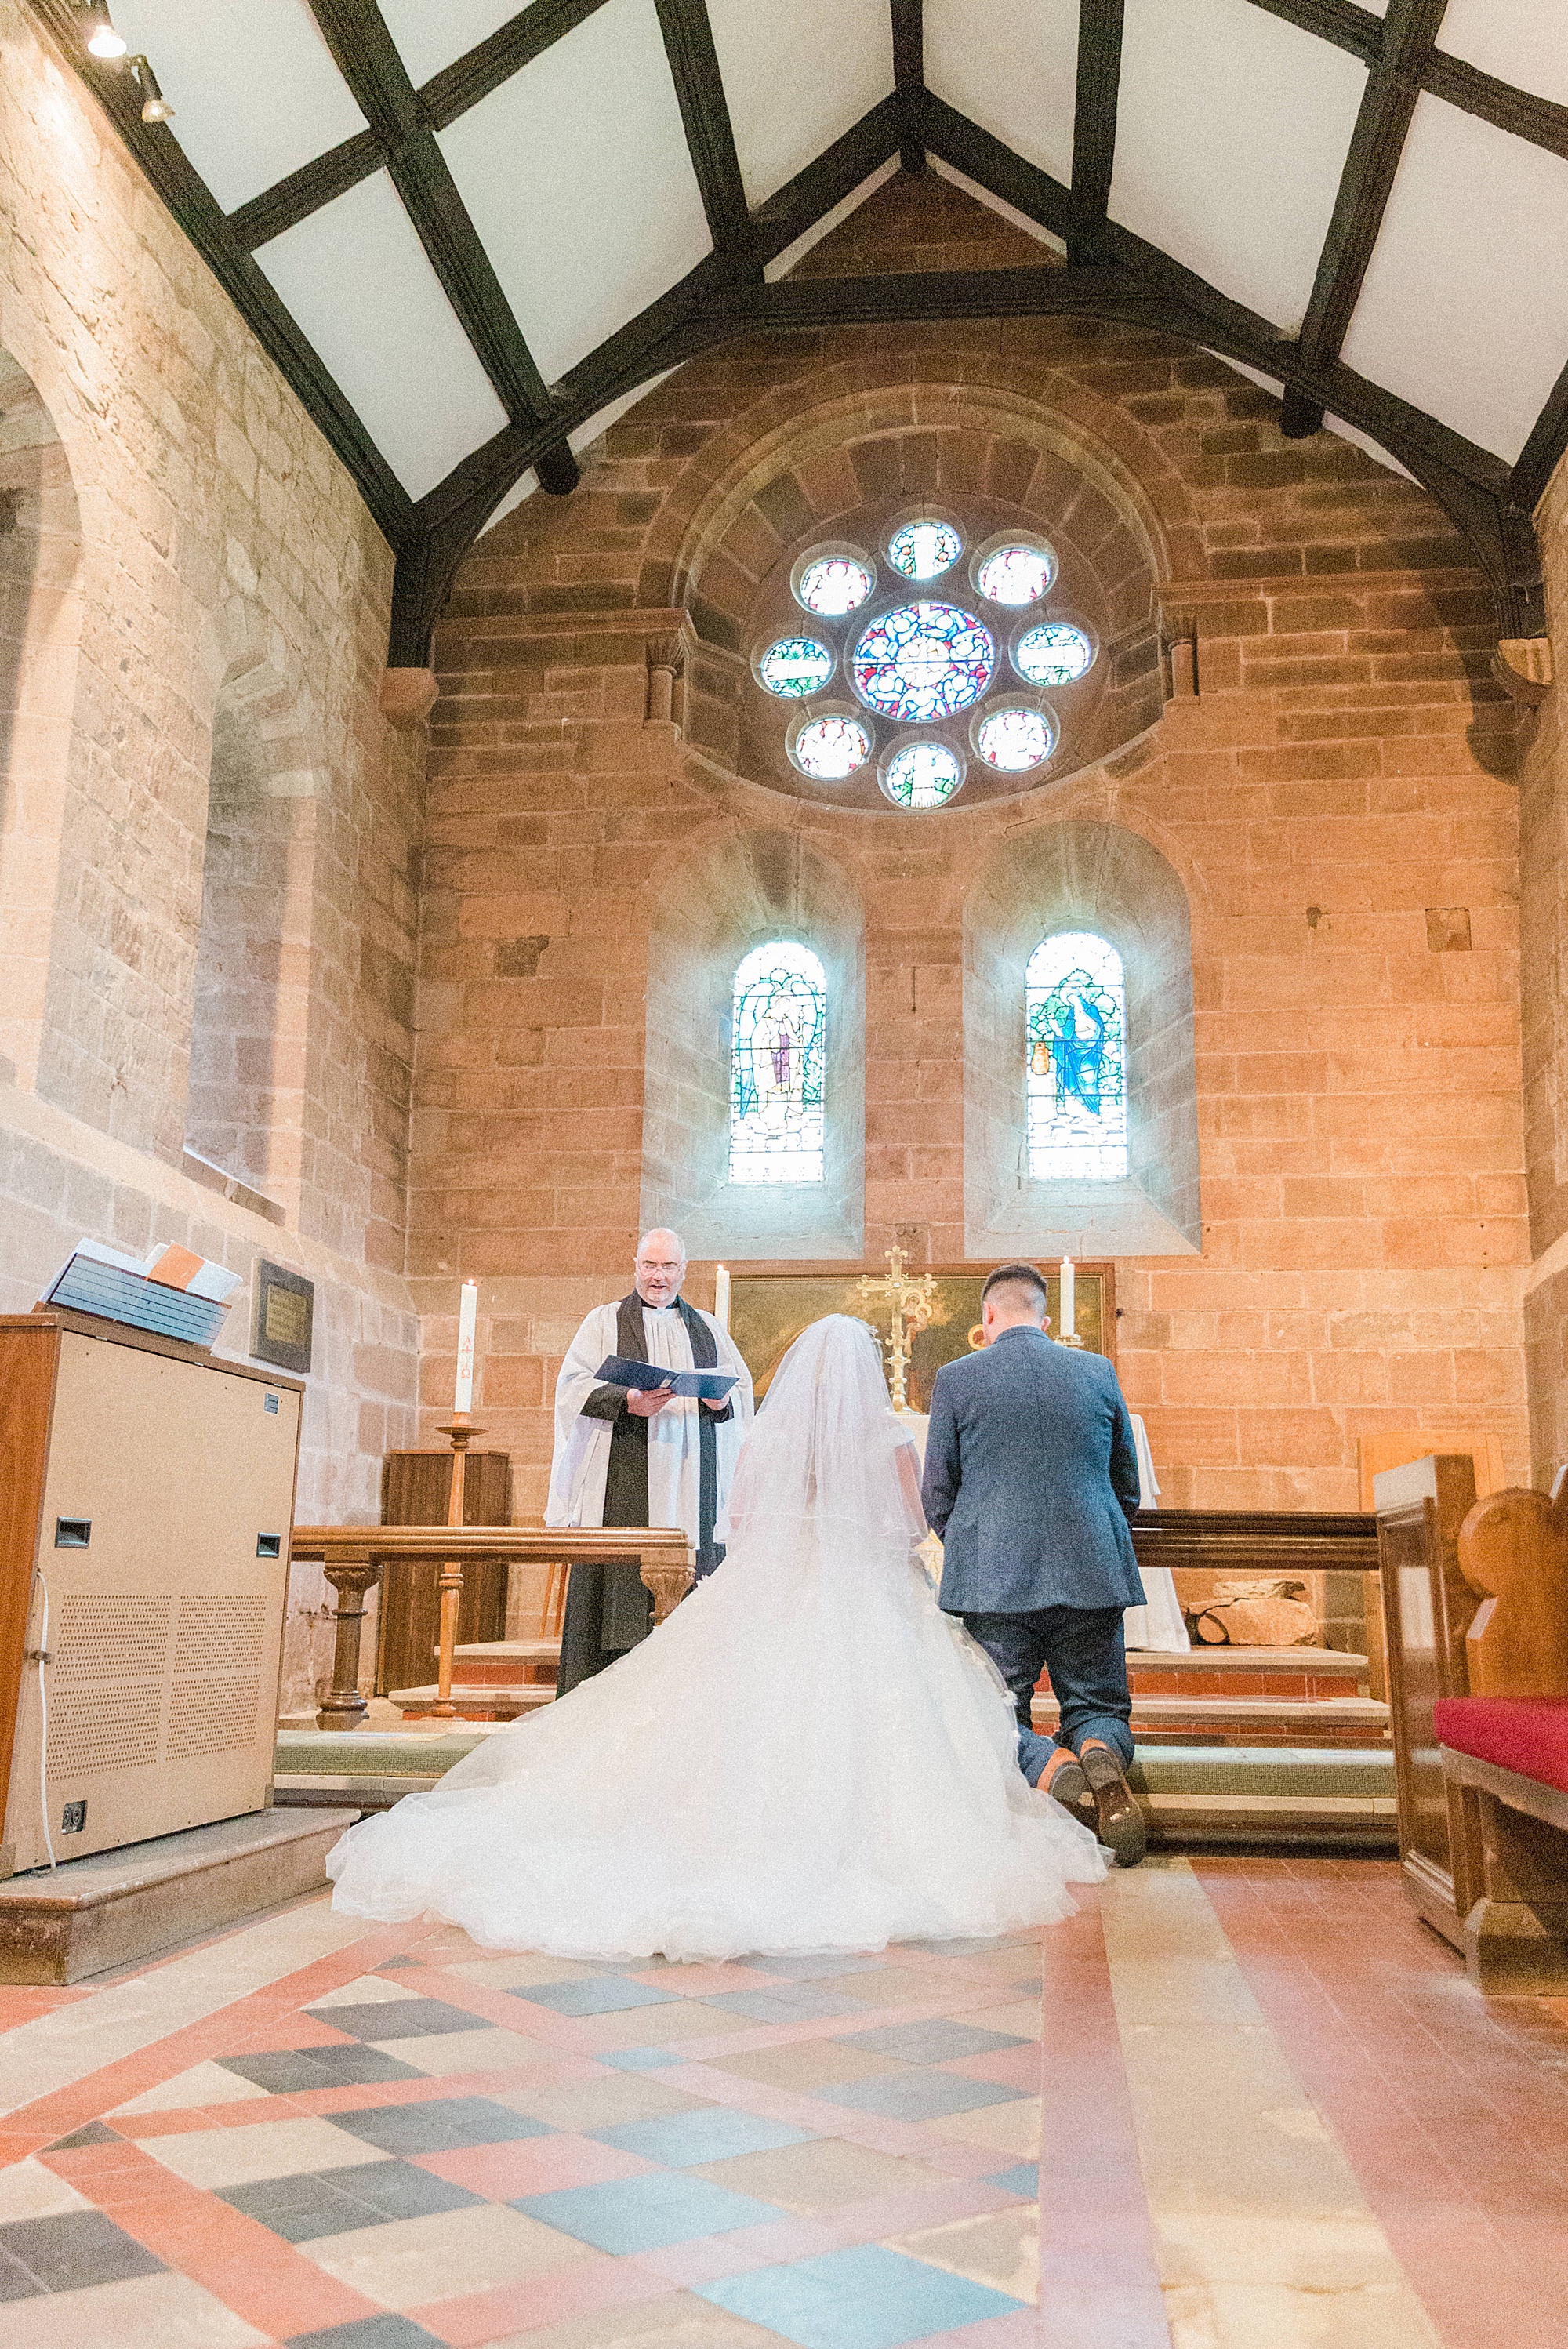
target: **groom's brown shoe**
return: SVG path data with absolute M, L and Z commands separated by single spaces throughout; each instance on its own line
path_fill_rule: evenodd
M 1036 1783 L 1037 1790 L 1049 1794 L 1080 1824 L 1097 1832 L 1096 1800 L 1081 1763 L 1069 1748 L 1057 1747 Z
M 1147 1836 L 1143 1815 L 1130 1788 L 1119 1759 L 1104 1744 L 1089 1743 L 1081 1750 L 1079 1761 L 1093 1797 L 1099 1842 L 1110 1849 L 1119 1868 L 1136 1867 L 1146 1854 Z

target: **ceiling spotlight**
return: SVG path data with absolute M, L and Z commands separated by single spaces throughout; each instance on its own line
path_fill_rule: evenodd
M 84 10 L 88 27 L 87 45 L 89 54 L 101 60 L 115 61 L 126 56 L 128 43 L 115 30 L 110 21 L 107 0 L 89 0 Z
M 139 54 L 129 59 L 129 69 L 143 94 L 144 102 L 141 108 L 141 119 L 147 123 L 168 122 L 176 111 L 164 97 L 147 56 Z

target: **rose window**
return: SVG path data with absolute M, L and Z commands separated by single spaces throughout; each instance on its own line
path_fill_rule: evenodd
M 792 567 L 790 592 L 811 625 L 766 640 L 752 657 L 753 675 L 767 693 L 797 706 L 785 742 L 792 764 L 810 782 L 840 783 L 872 763 L 884 798 L 902 810 L 924 811 L 944 807 L 961 790 L 971 757 L 999 779 L 1043 775 L 1061 740 L 1057 717 L 1042 688 L 1069 688 L 1087 674 L 1098 654 L 1091 633 L 1047 601 L 1057 574 L 1055 554 L 1044 542 L 1016 531 L 969 549 L 961 525 L 949 515 L 921 508 L 895 519 L 877 557 L 858 545 L 829 544 L 810 548 Z
M 909 724 L 949 717 L 972 706 L 990 684 L 995 665 L 995 640 L 981 622 L 953 603 L 923 601 L 897 606 L 872 621 L 854 646 L 850 674 L 857 693 L 877 713 Z

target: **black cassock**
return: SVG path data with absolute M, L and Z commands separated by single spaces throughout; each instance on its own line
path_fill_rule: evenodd
M 576 1563 L 570 1568 L 558 1682 L 558 1696 L 603 1669 L 647 1636 L 653 1626 L 652 1599 L 633 1563 Z M 647 1526 L 649 1515 L 647 1445 L 649 1420 L 626 1410 L 626 1390 L 603 1383 L 592 1390 L 582 1414 L 612 1422 L 603 1525 Z M 698 1578 L 713 1570 L 726 1553 L 713 1539 L 717 1508 L 717 1426 L 733 1416 L 733 1403 L 728 1399 L 717 1413 L 699 1405 L 699 1524 L 696 1562 Z M 616 1351 L 630 1361 L 647 1360 L 642 1301 L 635 1291 L 618 1302 Z M 718 1357 L 712 1330 L 683 1298 L 676 1299 L 696 1369 L 715 1369 Z

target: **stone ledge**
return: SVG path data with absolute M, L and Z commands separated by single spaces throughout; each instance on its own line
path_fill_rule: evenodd
M 325 1886 L 325 1857 L 342 1832 L 359 1816 L 358 1808 L 345 1806 L 304 1816 L 270 1809 L 15 1877 L 0 1884 L 0 1983 L 65 1984 L 135 1961 Z

